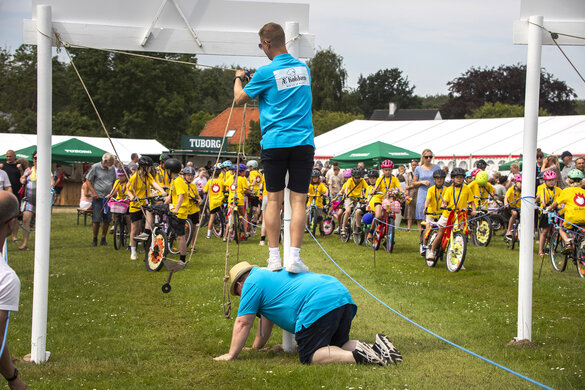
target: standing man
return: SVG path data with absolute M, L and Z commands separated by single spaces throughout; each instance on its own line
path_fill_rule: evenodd
M 4 255 L 0 260 L 0 345 L 4 344 L 4 349 L 0 358 L 0 372 L 7 381 L 10 389 L 26 389 L 26 384 L 22 380 L 17 369 L 14 365 L 5 340 L 8 317 L 10 311 L 18 311 L 20 290 L 20 281 L 17 275 L 8 265 L 4 260 Z M 12 225 L 17 224 L 17 218 L 19 214 L 19 203 L 17 197 L 8 191 L 2 191 L 0 194 L 0 247 L 2 253 L 5 253 L 6 248 L 3 248 L 5 240 L 13 230 Z
M 114 165 L 114 156 L 109 153 L 105 153 L 102 157 L 102 161 L 93 165 L 87 174 L 86 181 L 93 198 L 92 203 L 93 240 L 91 246 L 97 246 L 97 240 L 100 224 L 102 225 L 102 236 L 100 245 L 107 245 L 106 236 L 111 218 L 111 213 L 104 213 L 104 208 L 107 195 L 111 192 L 116 176 Z
M 287 268 L 288 272 L 296 273 L 307 272 L 308 268 L 300 257 L 300 250 L 303 236 L 305 219 L 305 203 L 313 165 L 314 149 L 314 134 L 311 109 L 312 99 L 309 69 L 304 63 L 294 58 L 287 52 L 284 32 L 281 26 L 275 23 L 268 23 L 259 30 L 260 42 L 258 46 L 273 63 L 260 67 L 244 89 L 242 84 L 247 78 L 245 70 L 237 70 L 234 82 L 234 97 L 237 104 L 242 104 L 251 99 L 258 98 L 262 139 L 261 161 L 264 169 L 268 200 L 265 216 L 269 247 L 268 269 L 276 272 L 283 267 L 279 251 L 280 213 L 284 198 L 285 178 L 288 171 L 292 213 L 290 227 L 291 242 L 290 255 L 291 264 Z
M 4 170 L 7 174 L 10 182 L 13 194 L 20 200 L 18 193 L 22 185 L 20 179 L 24 172 L 17 165 L 15 152 L 12 150 L 8 150 L 6 153 L 6 162 L 0 165 L 0 169 Z M 17 242 L 18 223 L 13 224 L 12 238 L 13 242 Z
M 128 164 L 128 166 L 130 169 L 133 174 L 138 168 L 138 164 L 139 156 L 137 153 L 132 153 L 131 156 L 131 160 Z
M 573 161 L 573 157 L 572 153 L 568 151 L 565 151 L 561 154 L 560 159 L 564 165 L 563 170 L 562 168 L 561 174 L 563 187 L 563 189 L 566 184 L 567 176 L 570 171 L 575 168 L 575 165 Z

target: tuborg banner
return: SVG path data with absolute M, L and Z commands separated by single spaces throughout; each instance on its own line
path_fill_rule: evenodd
M 227 142 L 224 143 L 223 150 L 222 147 L 222 137 L 202 137 L 182 135 L 182 149 L 186 150 L 218 152 L 221 148 L 223 151 L 227 151 Z

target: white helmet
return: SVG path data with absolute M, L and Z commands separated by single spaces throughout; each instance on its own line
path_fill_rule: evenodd
M 247 162 L 247 166 L 253 168 L 253 169 L 257 169 L 258 167 L 258 162 L 255 160 L 251 160 Z

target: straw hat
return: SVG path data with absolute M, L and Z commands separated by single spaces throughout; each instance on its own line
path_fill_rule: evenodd
M 236 295 L 235 288 L 236 290 L 236 284 L 243 275 L 254 267 L 258 267 L 255 265 L 251 265 L 245 261 L 237 264 L 230 269 L 230 278 L 232 281 L 230 288 L 231 295 Z

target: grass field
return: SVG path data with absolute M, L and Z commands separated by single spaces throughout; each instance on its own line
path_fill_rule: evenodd
M 334 275 L 347 286 L 359 308 L 352 329 L 352 337 L 372 342 L 376 332 L 386 333 L 405 357 L 400 366 L 381 367 L 349 365 L 302 366 L 295 355 L 270 352 L 244 351 L 235 362 L 214 362 L 212 358 L 227 352 L 238 301 L 235 297 L 232 303 L 232 319 L 225 320 L 222 311 L 222 293 L 226 245 L 221 240 L 200 238 L 197 252 L 187 268 L 173 276 L 171 293 L 163 294 L 160 287 L 167 279 L 168 272 L 148 273 L 142 261 L 130 261 L 128 251 L 114 251 L 110 235 L 108 247 L 90 248 L 91 228 L 76 225 L 75 214 L 54 212 L 52 222 L 47 349 L 51 354 L 49 361 L 41 365 L 16 363 L 31 389 L 87 388 L 92 389 L 274 388 L 287 389 L 391 389 L 538 388 L 531 383 L 455 348 L 419 329 L 382 306 L 341 273 L 306 234 L 301 254 L 312 271 Z M 450 274 L 441 261 L 436 268 L 428 268 L 418 253 L 417 232 L 398 231 L 395 253 L 377 252 L 374 261 L 373 252 L 352 243 L 342 244 L 336 235 L 319 240 L 337 263 L 382 301 L 414 321 L 453 342 L 537 381 L 558 389 L 585 389 L 585 280 L 580 280 L 572 263 L 563 274 L 554 272 L 547 258 L 539 280 L 540 259 L 534 256 L 533 339 L 537 348 L 506 347 L 507 343 L 517 334 L 518 250 L 508 251 L 500 236 L 487 248 L 469 247 L 465 271 Z M 18 252 L 15 244 L 9 243 L 9 262 L 22 279 L 20 311 L 12 314 L 8 341 L 12 354 L 20 359 L 30 351 L 33 280 L 33 250 Z M 257 236 L 239 246 L 239 259 L 264 266 L 268 249 L 259 246 Z M 275 328 L 269 347 L 282 342 L 281 331 Z M 237 246 L 230 246 L 230 267 L 237 261 Z

